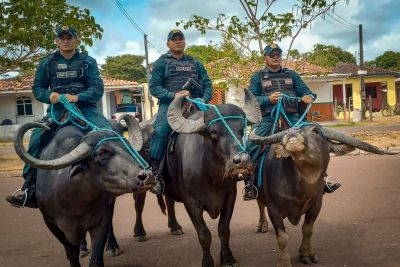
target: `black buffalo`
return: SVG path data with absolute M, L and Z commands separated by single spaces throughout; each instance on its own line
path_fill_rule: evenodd
M 217 121 L 211 124 L 208 123 L 219 117 L 213 107 L 204 112 L 196 112 L 187 119 L 183 117 L 181 110 L 182 98 L 177 98 L 171 104 L 168 111 L 168 120 L 173 130 L 179 133 L 174 144 L 174 150 L 166 153 L 166 163 L 163 173 L 165 184 L 165 195 L 172 199 L 183 203 L 198 234 L 198 238 L 203 251 L 202 266 L 214 266 L 214 261 L 210 253 L 211 234 L 203 218 L 204 210 L 214 219 L 220 216 L 218 227 L 218 232 L 221 243 L 220 260 L 222 265 L 233 265 L 236 261 L 232 254 L 229 245 L 230 231 L 229 226 L 234 207 L 236 196 L 236 176 L 251 171 L 252 165 L 248 153 L 243 153 L 221 121 Z M 225 119 L 228 125 L 238 140 L 242 140 L 245 127 L 244 119 L 246 115 L 250 122 L 254 123 L 260 121 L 261 113 L 255 97 L 247 90 L 245 90 L 245 103 L 243 110 L 237 106 L 230 104 L 222 104 L 217 106 L 222 116 L 239 116 L 243 119 Z
M 16 135 L 14 142 L 16 151 L 23 161 L 38 169 L 36 185 L 36 195 L 38 206 L 49 229 L 64 246 L 66 254 L 71 266 L 80 266 L 79 259 L 79 245 L 88 230 L 92 240 L 92 253 L 89 266 L 103 266 L 103 252 L 112 216 L 111 204 L 119 194 L 131 192 L 136 192 L 149 189 L 154 183 L 154 177 L 150 170 L 144 170 L 130 154 L 119 140 L 112 139 L 117 135 L 109 131 L 94 131 L 86 133 L 81 129 L 72 125 L 64 126 L 56 132 L 50 142 L 43 148 L 39 159 L 34 158 L 25 151 L 22 142 L 25 132 L 32 128 L 49 128 L 39 123 L 29 123 L 21 126 Z M 129 134 L 129 141 L 136 150 L 140 150 L 142 143 L 142 135 L 136 120 L 131 116 L 127 118 Z M 106 138 L 111 138 L 109 141 L 98 143 Z
M 286 217 L 294 225 L 298 224 L 303 214 L 305 215 L 304 223 L 302 229 L 303 237 L 299 252 L 300 261 L 307 264 L 319 262 L 311 243 L 311 239 L 313 232 L 313 226 L 319 214 L 322 204 L 324 179 L 330 158 L 330 154 L 343 155 L 352 151 L 356 148 L 378 154 L 395 154 L 392 152 L 386 151 L 335 130 L 315 125 L 308 125 L 298 129 L 293 128 L 267 137 L 257 136 L 254 131 L 250 134 L 250 138 L 253 142 L 264 145 L 273 144 L 267 155 L 266 159 L 263 163 L 262 186 L 257 199 L 260 210 L 259 227 L 264 229 L 268 226 L 263 207 L 267 206 L 268 213 L 275 230 L 279 251 L 278 267 L 292 267 L 287 248 L 289 237 L 285 229 L 283 221 Z

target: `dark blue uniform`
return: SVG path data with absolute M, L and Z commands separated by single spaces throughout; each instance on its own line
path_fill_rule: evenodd
M 63 94 L 73 94 L 78 96 L 78 101 L 76 104 L 87 120 L 101 128 L 106 128 L 111 129 L 111 126 L 107 119 L 98 111 L 96 104 L 103 96 L 104 88 L 103 82 L 100 76 L 96 61 L 85 52 L 79 52 L 78 49 L 71 59 L 65 59 L 59 51 L 52 54 L 41 60 L 35 75 L 33 86 L 33 93 L 36 99 L 42 103 L 51 104 L 50 99 L 51 93 L 56 92 Z M 34 157 L 38 157 L 41 150 L 40 145 L 44 129 L 34 129 L 31 135 L 28 152 Z M 58 103 L 54 106 L 54 114 L 57 119 L 64 110 L 62 104 Z M 25 177 L 31 167 L 25 164 L 23 175 Z M 50 117 L 50 107 L 49 107 L 43 121 L 47 121 Z
M 176 59 L 170 54 L 168 53 L 163 55 L 154 63 L 149 86 L 150 88 L 150 94 L 159 99 L 159 107 L 157 117 L 154 124 L 155 131 L 152 140 L 150 151 L 150 156 L 152 160 L 160 162 L 164 154 L 165 149 L 168 136 L 172 130 L 168 123 L 167 116 L 167 111 L 170 104 L 174 98 L 176 92 L 181 91 L 183 86 L 189 78 L 192 78 L 202 86 L 202 90 L 194 88 L 190 92 L 192 98 L 202 98 L 207 104 L 212 98 L 212 83 L 203 64 L 187 54 L 181 59 Z
M 275 119 L 271 117 L 271 112 L 275 105 L 269 101 L 269 96 L 275 92 L 280 92 L 287 95 L 299 97 L 302 97 L 306 95 L 311 95 L 315 100 L 316 94 L 312 92 L 296 72 L 283 68 L 276 72 L 272 72 L 267 68 L 257 72 L 252 76 L 249 89 L 256 97 L 260 105 L 262 113 L 262 121 L 258 124 L 254 125 L 255 133 L 260 136 L 266 136 L 271 134 L 272 127 Z M 298 105 L 297 101 L 285 99 L 283 104 L 285 112 L 292 124 L 294 124 L 298 121 L 300 117 L 298 113 Z M 254 163 L 258 156 L 262 146 L 255 144 L 248 140 L 246 148 Z

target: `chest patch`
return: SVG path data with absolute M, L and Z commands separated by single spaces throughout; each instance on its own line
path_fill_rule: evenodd
M 63 69 L 67 69 L 67 64 L 58 64 L 57 67 L 57 69 L 62 70 Z
M 191 71 L 191 67 L 189 66 L 177 66 L 176 69 L 178 71 Z
M 66 78 L 77 77 L 77 71 L 67 71 L 63 72 L 57 72 L 57 78 Z

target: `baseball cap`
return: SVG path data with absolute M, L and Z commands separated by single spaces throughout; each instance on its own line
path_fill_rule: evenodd
M 268 44 L 264 49 L 263 55 L 264 53 L 264 55 L 268 55 L 274 51 L 278 51 L 278 52 L 282 53 L 282 49 L 276 44 L 274 43 L 270 43 L 272 44 Z
M 72 37 L 77 38 L 77 32 L 75 28 L 67 26 L 63 25 L 65 26 L 62 26 L 60 25 L 56 27 L 56 36 L 58 37 L 64 32 L 65 32 L 69 33 Z
M 183 39 L 185 39 L 184 35 L 182 31 L 178 29 L 173 29 L 175 30 L 171 30 L 168 34 L 167 42 L 168 41 L 170 41 L 174 36 L 178 35 L 182 36 Z

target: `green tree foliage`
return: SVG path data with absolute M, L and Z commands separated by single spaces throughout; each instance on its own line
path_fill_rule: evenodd
M 366 63 L 367 65 L 380 68 L 393 70 L 400 71 L 400 52 L 389 51 L 385 51 L 383 54 L 375 58 L 375 60 Z
M 215 62 L 221 59 L 228 58 L 235 60 L 239 60 L 241 56 L 240 53 L 233 43 L 228 41 L 229 40 L 225 40 L 219 45 L 193 45 L 188 47 L 185 51 L 186 54 L 193 56 L 197 59 L 204 63 L 210 63 Z
M 55 33 L 55 27 L 60 24 L 76 27 L 82 44 L 81 48 L 84 49 L 84 45 L 92 46 L 94 39 L 101 39 L 103 30 L 99 24 L 96 24 L 95 19 L 90 13 L 89 9 L 81 9 L 72 5 L 66 4 L 65 0 L 2 0 L 0 3 L 0 74 L 10 71 L 21 71 L 33 69 L 38 60 L 45 55 L 57 47 L 54 43 Z
M 291 49 L 294 39 L 300 34 L 301 30 L 310 26 L 315 19 L 329 12 L 340 0 L 299 0 L 286 3 L 292 6 L 292 11 L 275 14 L 270 9 L 278 0 L 268 0 L 264 1 L 252 0 L 239 0 L 245 13 L 246 18 L 242 20 L 237 16 L 228 17 L 222 13 L 218 14 L 215 18 L 206 18 L 199 15 L 191 15 L 187 21 L 182 20 L 176 23 L 178 27 L 181 23 L 186 30 L 193 27 L 203 34 L 211 30 L 219 31 L 226 39 L 231 40 L 237 45 L 249 53 L 255 52 L 251 49 L 251 43 L 255 41 L 258 45 L 259 51 L 261 54 L 264 46 L 263 42 L 279 41 L 286 37 L 292 38 L 288 52 Z
M 119 56 L 110 56 L 106 58 L 106 63 L 101 66 L 103 75 L 118 79 L 120 79 L 142 83 L 146 82 L 146 69 L 142 64 L 144 60 L 143 56 L 127 54 Z
M 303 57 L 307 59 L 307 61 L 316 65 L 327 67 L 334 67 L 338 63 L 342 62 L 343 63 L 352 63 L 356 64 L 356 59 L 350 52 L 344 51 L 341 47 L 336 47 L 332 45 L 316 44 L 312 52 L 304 53 Z

